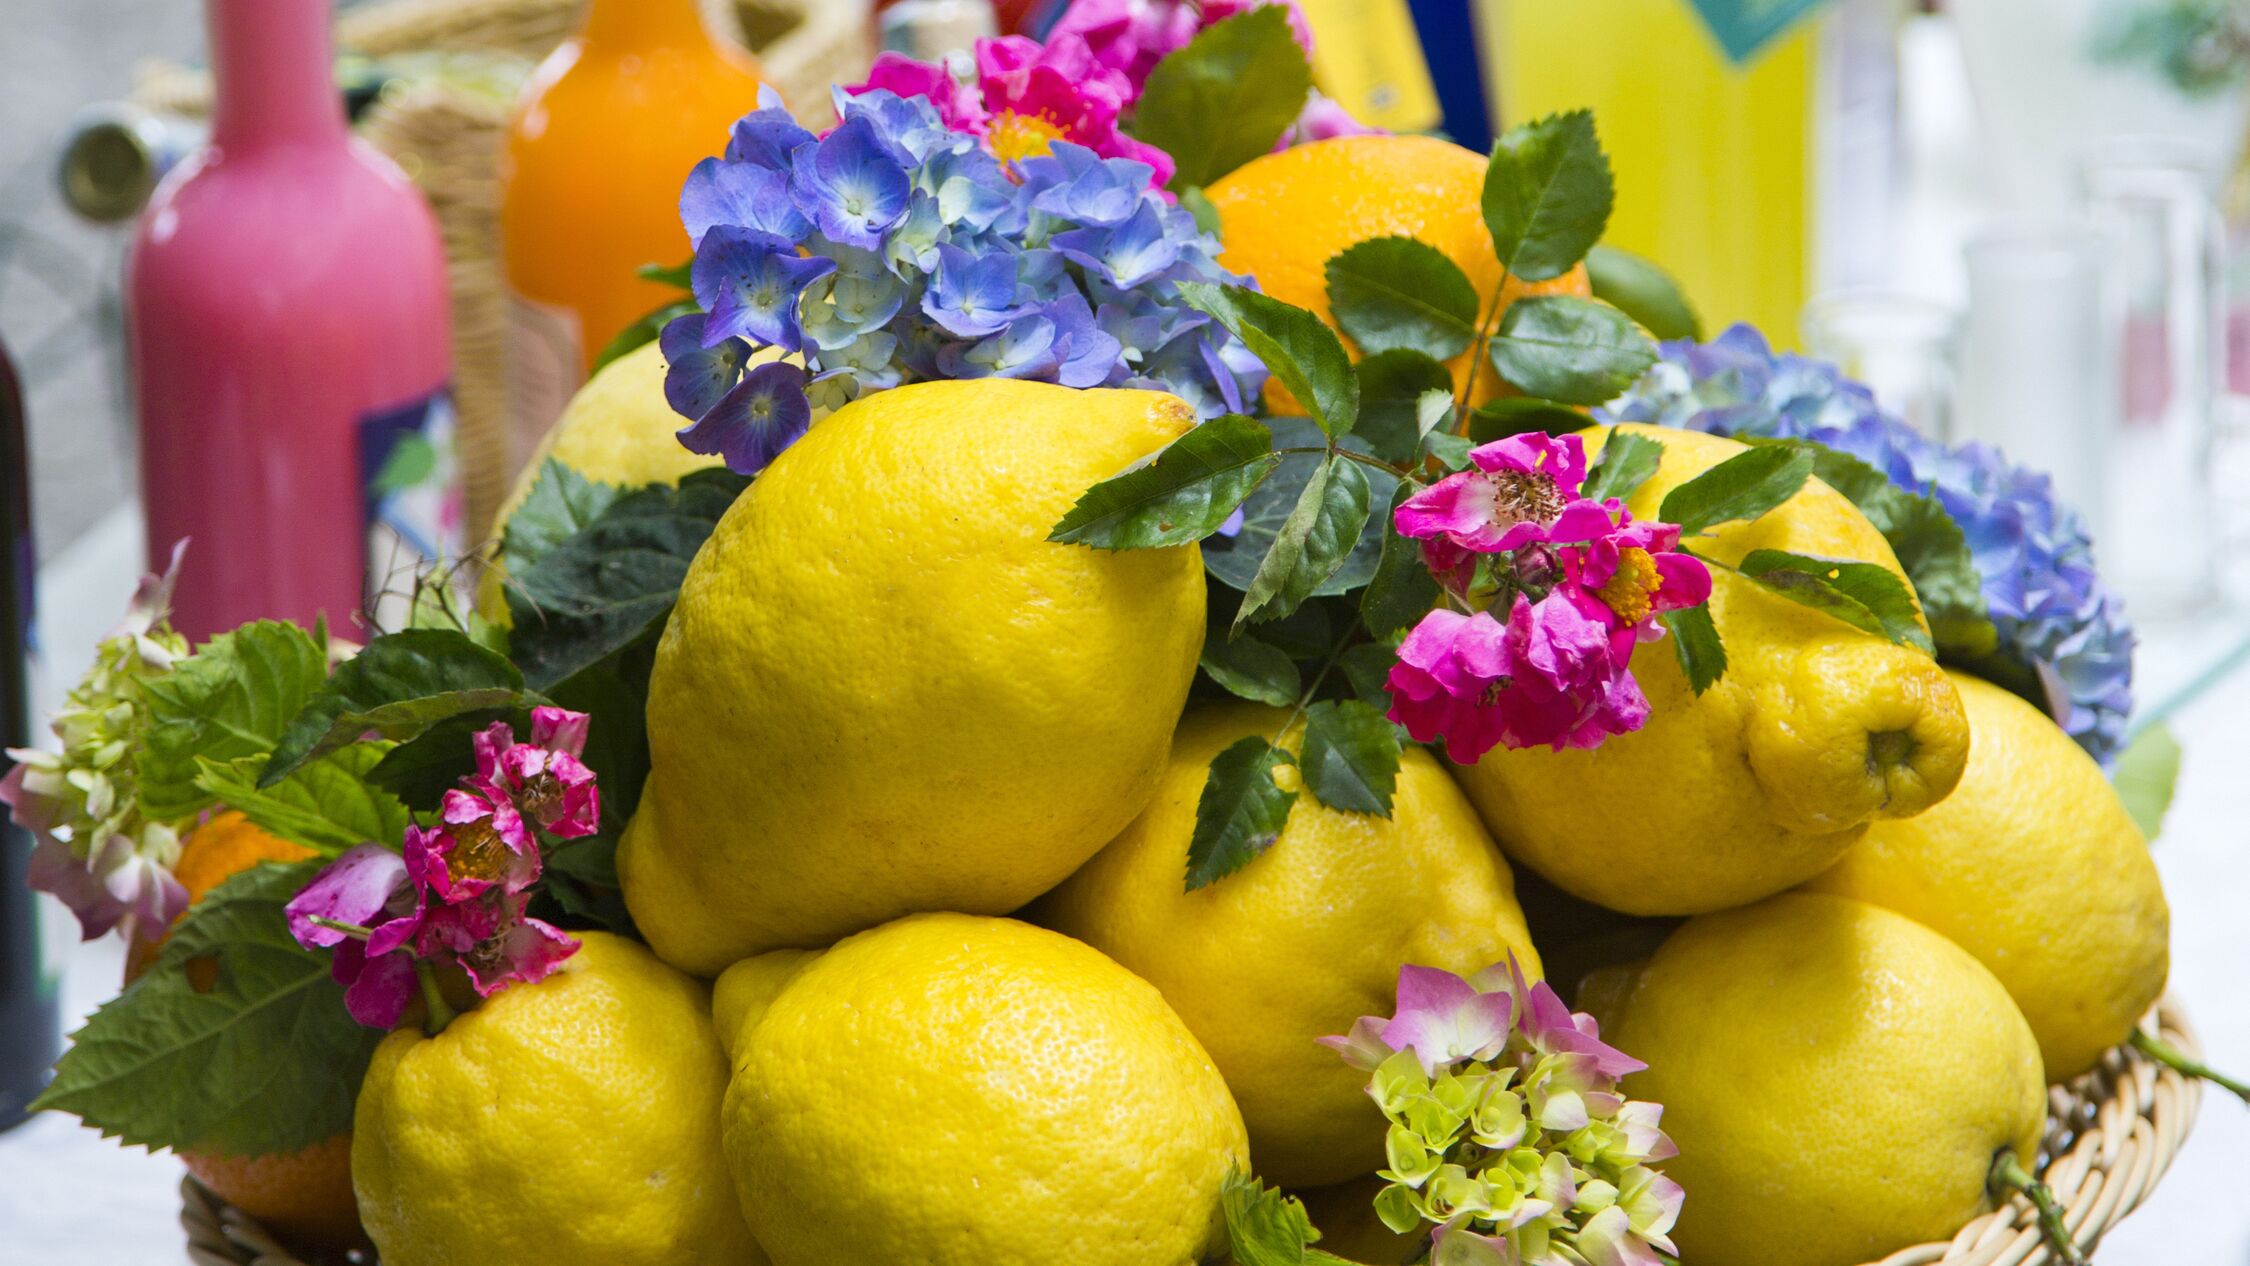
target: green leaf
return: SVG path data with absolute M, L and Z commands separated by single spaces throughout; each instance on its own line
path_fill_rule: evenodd
M 1248 736 L 1233 743 L 1213 759 L 1197 807 L 1187 863 L 1185 890 L 1194 891 L 1229 875 L 1271 846 L 1285 825 L 1297 793 L 1279 788 L 1274 779 L 1274 770 L 1290 762 L 1289 754 L 1261 736 Z
M 1425 398 L 1433 394 L 1449 406 L 1453 385 L 1448 369 L 1426 353 L 1405 349 L 1395 349 L 1368 354 L 1356 366 L 1360 398 L 1359 421 L 1353 433 L 1365 441 L 1373 455 L 1403 466 L 1417 460 L 1424 436 L 1445 420 L 1442 413 L 1433 418 L 1425 408 Z
M 1534 432 L 1563 434 L 1582 430 L 1592 425 L 1592 419 L 1584 413 L 1553 401 L 1530 397 L 1504 397 L 1490 402 L 1471 413 L 1467 433 L 1472 442 L 1480 445 L 1513 435 Z
M 1911 591 L 1896 573 L 1878 564 L 1821 558 L 1762 548 L 1751 553 L 1738 565 L 1741 573 L 1767 590 L 1891 641 L 1934 654 L 1932 642 L 1917 620 L 1919 612 Z
M 413 598 L 406 627 L 420 629 L 448 629 L 464 633 L 477 644 L 502 655 L 509 652 L 507 630 L 487 619 L 458 591 L 449 574 L 430 572 L 416 577 Z
M 623 328 L 602 347 L 592 365 L 592 372 L 597 373 L 613 362 L 657 340 L 666 325 L 679 317 L 702 311 L 699 304 L 691 298 L 667 303 L 641 316 Z
M 1656 346 L 1640 328 L 1616 309 L 1589 299 L 1557 295 L 1519 299 L 1507 309 L 1489 349 L 1490 361 L 1504 380 L 1531 396 L 1574 405 L 1598 405 L 1616 398 L 1656 361 Z
M 1433 431 L 1424 438 L 1423 448 L 1425 453 L 1436 460 L 1449 472 L 1461 470 L 1469 464 L 1469 454 L 1476 445 L 1469 437 L 1442 431 Z
M 1287 388 L 1325 434 L 1332 438 L 1351 432 L 1358 412 L 1357 381 L 1346 353 L 1333 330 L 1316 315 L 1244 287 L 1180 281 L 1176 287 L 1183 302 L 1212 316 L 1246 345 Z
M 1214 236 L 1221 235 L 1223 227 L 1220 214 L 1202 186 L 1189 186 L 1178 191 L 1179 205 L 1189 212 L 1194 219 L 1199 231 Z
M 259 775 L 257 786 L 268 789 L 306 762 L 351 743 L 371 729 L 386 739 L 404 740 L 449 717 L 478 710 L 522 704 L 529 698 L 516 666 L 458 631 L 409 630 L 376 637 L 356 656 L 340 666 L 291 722 Z
M 685 291 L 692 289 L 692 269 L 694 260 L 692 256 L 674 265 L 643 264 L 634 271 L 638 278 L 659 285 Z
M 1585 257 L 1593 296 L 1620 309 L 1660 340 L 1702 339 L 1700 320 L 1676 280 L 1658 265 L 1643 257 L 1609 245 L 1594 245 Z
M 1279 707 L 1293 706 L 1302 690 L 1302 676 L 1296 662 L 1282 649 L 1249 633 L 1229 638 L 1223 626 L 1209 630 L 1200 661 L 1201 668 L 1212 680 L 1234 695 Z
M 1154 66 L 1138 98 L 1130 127 L 1132 135 L 1167 152 L 1175 161 L 1174 189 L 1205 186 L 1273 148 L 1304 107 L 1312 82 L 1310 64 L 1293 37 L 1286 12 L 1269 12 L 1261 5 L 1215 23 Z
M 1248 621 L 1277 618 L 1294 610 L 1334 576 L 1358 544 L 1368 522 L 1371 496 L 1368 478 L 1358 463 L 1341 456 L 1330 456 L 1308 482 L 1246 590 L 1236 629 Z
M 1629 498 L 1657 472 L 1664 451 L 1661 442 L 1636 434 L 1612 433 L 1605 443 L 1601 454 L 1582 485 L 1581 495 L 1589 500 L 1604 501 L 1613 497 L 1621 499 Z
M 1216 531 L 1283 459 L 1273 452 L 1273 433 L 1254 419 L 1231 413 L 1199 425 L 1144 462 L 1089 488 L 1050 532 L 1048 540 L 1113 550 L 1176 546 L 1198 541 Z
M 2145 837 L 2152 841 L 2158 839 L 2175 791 L 2183 751 L 2168 727 L 2159 721 L 2140 731 L 2119 756 L 2111 778 L 2120 799 Z
M 474 771 L 472 737 L 496 721 L 527 722 L 529 710 L 504 708 L 472 712 L 445 719 L 410 740 L 392 745 L 366 773 L 370 783 L 391 793 L 410 808 L 428 813 L 438 812 L 444 793 Z M 605 785 L 603 799 L 606 815 L 609 797 Z
M 1355 1266 L 1350 1262 L 1312 1247 L 1322 1236 L 1312 1225 L 1301 1201 L 1232 1169 L 1221 1191 L 1234 1266 Z
M 1402 749 L 1397 727 L 1368 703 L 1354 700 L 1316 702 L 1305 709 L 1305 731 L 1299 763 L 1305 786 L 1322 805 L 1343 811 L 1390 817 Z
M 1391 704 L 1387 683 L 1389 671 L 1397 662 L 1396 650 L 1387 642 L 1362 642 L 1346 650 L 1337 660 L 1337 667 L 1345 676 L 1356 698 L 1379 712 L 1387 712 Z
M 316 860 L 292 865 L 263 864 L 232 877 L 195 905 L 167 943 L 156 967 L 95 1013 L 78 1033 L 34 1108 L 66 1111 L 127 1144 L 243 1155 L 293 1151 L 330 1138 L 350 1127 L 359 1084 L 382 1031 L 359 1026 L 347 1013 L 327 955 L 305 951 L 290 937 L 283 908 L 326 862 Z M 187 968 L 191 960 L 209 960 L 208 991 L 199 991 Z
M 1247 590 L 1301 496 L 1305 485 L 1328 461 L 1324 452 L 1296 452 L 1283 456 L 1281 464 L 1242 504 L 1243 523 L 1233 536 L 1213 535 L 1202 541 L 1202 556 L 1208 573 L 1232 589 Z M 1314 590 L 1314 596 L 1338 596 L 1364 586 L 1375 571 L 1382 543 L 1383 525 L 1371 517 L 1358 542 L 1333 575 Z M 1280 417 L 1266 420 L 1279 448 L 1319 447 L 1323 438 L 1315 425 L 1303 418 Z M 1397 483 L 1396 477 L 1379 469 L 1362 468 L 1369 482 L 1371 500 L 1390 496 Z M 1354 449 L 1367 447 L 1361 436 L 1347 436 L 1338 447 Z
M 533 688 L 547 689 L 652 633 L 667 619 L 692 558 L 749 481 L 724 470 L 701 470 L 686 476 L 677 487 L 653 486 L 627 493 L 608 505 L 592 522 L 524 567 L 510 561 L 508 595 L 514 659 Z
M 1468 349 L 1478 330 L 1479 300 L 1475 287 L 1452 260 L 1432 246 L 1412 237 L 1388 236 L 1360 241 L 1326 260 L 1326 291 L 1337 322 L 1366 354 L 1389 350 L 1417 350 L 1443 361 Z
M 1377 637 L 1388 640 L 1426 615 L 1439 599 L 1439 586 L 1421 561 L 1417 541 L 1397 533 L 1393 525 L 1397 509 L 1415 490 L 1410 484 L 1400 483 L 1381 522 L 1384 530 L 1379 562 L 1361 598 L 1360 613 L 1366 628 Z
M 1600 240 L 1615 200 L 1609 163 L 1600 146 L 1591 112 L 1578 110 L 1536 120 L 1509 130 L 1497 140 L 1488 167 L 1481 200 L 1483 216 L 1499 260 L 1508 273 L 1525 281 L 1543 281 L 1565 274 Z
M 392 750 L 388 743 L 355 743 L 304 764 L 270 787 L 258 787 L 253 762 L 223 764 L 204 759 L 198 783 L 217 803 L 239 811 L 264 830 L 333 857 L 366 841 L 398 846 L 409 822 L 406 806 L 398 798 L 369 780 L 371 772 Z
M 1792 498 L 1811 475 L 1813 464 L 1811 453 L 1791 446 L 1754 446 L 1670 490 L 1663 498 L 1657 518 L 1679 526 L 1684 537 L 1693 537 L 1726 522 L 1756 519 Z
M 551 901 L 554 910 L 533 909 L 531 913 L 569 929 L 593 928 L 640 939 L 639 932 L 622 897 L 615 861 L 617 841 L 613 833 L 606 833 L 561 844 L 546 852 L 544 876 L 534 899 L 543 905 Z
M 1707 604 L 1664 612 L 1658 617 L 1668 630 L 1676 656 L 1693 692 L 1699 696 L 1723 677 L 1728 665 L 1726 653 Z
M 524 501 L 508 519 L 500 553 L 512 565 L 528 566 L 595 522 L 625 491 L 620 487 L 592 481 L 572 468 L 550 457 L 543 465 Z
M 327 679 L 326 651 L 307 631 L 288 623 L 259 621 L 220 634 L 165 674 L 148 679 L 143 688 L 152 722 L 138 762 L 141 807 L 152 819 L 173 820 L 192 815 L 210 804 L 209 794 L 198 787 L 199 760 L 227 762 L 264 757 Z

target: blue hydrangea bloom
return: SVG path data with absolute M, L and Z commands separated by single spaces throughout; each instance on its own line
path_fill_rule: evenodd
M 968 135 L 945 129 L 929 101 L 876 91 L 839 98 L 841 124 L 823 137 L 801 128 L 771 96 L 733 127 L 725 154 L 697 165 L 681 191 L 681 219 L 697 249 L 690 276 L 701 312 L 675 319 L 662 333 L 669 402 L 691 422 L 681 437 L 695 451 L 722 453 L 741 474 L 759 471 L 818 416 L 869 392 L 933 378 L 1012 377 L 1079 387 L 1126 386 L 1171 391 L 1208 418 L 1255 401 L 1267 371 L 1222 325 L 1178 302 L 1178 281 L 1252 284 L 1218 267 L 1218 242 L 1148 186 L 1149 167 L 1059 142 L 1048 155 L 1003 165 Z M 787 373 L 749 367 L 752 352 L 769 346 L 798 355 Z
M 1739 324 L 1709 343 L 1664 343 L 1660 361 L 1625 394 L 1596 413 L 1605 421 L 1643 422 L 1728 435 L 1799 437 L 1848 452 L 1884 472 L 1901 489 L 1934 493 L 1962 528 L 1974 557 L 2002 654 L 2031 670 L 2045 687 L 2052 712 L 2081 745 L 2107 767 L 2122 748 L 2131 701 L 2132 657 L 2136 639 L 2117 596 L 2102 583 L 2095 569 L 2090 538 L 2077 512 L 2058 500 L 2047 475 L 2009 464 L 1999 452 L 1975 443 L 1948 447 L 1932 441 L 1881 410 L 1867 388 L 1844 378 L 1833 364 L 1773 353 L 1758 330 Z

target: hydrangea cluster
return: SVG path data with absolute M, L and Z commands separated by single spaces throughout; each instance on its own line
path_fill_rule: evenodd
M 1999 633 L 1999 652 L 2039 675 L 2053 713 L 2073 737 L 2106 767 L 2121 749 L 2132 701 L 2132 655 L 2136 639 L 2119 600 L 2095 571 L 2091 540 L 2077 512 L 2057 499 L 2048 476 L 2007 462 L 2001 453 L 1976 443 L 1949 447 L 1930 440 L 1881 410 L 1869 391 L 1828 363 L 1774 353 L 1754 328 L 1739 324 L 1709 343 L 1676 342 L 1662 345 L 1662 358 L 1634 387 L 1599 413 L 1607 420 L 1643 422 L 1729 435 L 1798 437 L 1828 445 L 1866 461 L 1908 492 L 1932 491 L 1962 528 L 1981 576 L 1986 604 Z
M 675 319 L 662 333 L 667 398 L 692 423 L 679 434 L 691 451 L 721 454 L 738 473 L 755 473 L 806 430 L 815 416 L 864 394 L 916 380 L 1007 377 L 1082 387 L 1129 386 L 1170 390 L 1207 417 L 1243 409 L 1265 380 L 1264 366 L 1214 320 L 1177 302 L 1177 281 L 1246 282 L 1217 265 L 1218 243 L 1188 213 L 1150 189 L 1151 165 L 1058 140 L 1044 153 L 1006 163 L 946 124 L 930 100 L 875 90 L 837 98 L 841 123 L 823 138 L 811 135 L 772 99 L 736 124 L 724 156 L 699 163 L 682 189 L 681 213 L 696 250 L 690 280 L 702 311 Z M 795 360 L 749 366 L 754 349 L 795 353 Z
M 0 782 L 0 802 L 10 806 L 12 819 L 36 840 L 26 876 L 31 887 L 54 895 L 73 911 L 87 940 L 126 923 L 144 940 L 158 940 L 188 904 L 187 892 L 171 873 L 181 850 L 180 824 L 147 819 L 141 812 L 136 759 L 149 724 L 144 687 L 190 653 L 187 640 L 168 626 L 170 599 L 182 557 L 176 549 L 166 573 L 144 578 L 121 625 L 98 646 L 93 666 L 51 721 L 62 750 L 10 749 L 6 754 L 16 764 Z
M 1400 971 L 1395 1016 L 1361 1018 L 1346 1036 L 1320 1039 L 1354 1067 L 1373 1073 L 1367 1090 L 1388 1119 L 1386 1185 L 1374 1200 L 1377 1214 L 1396 1233 L 1433 1225 L 1431 1262 L 1449 1266 L 1660 1266 L 1659 1254 L 1677 1254 L 1669 1235 L 1684 1200 L 1681 1187 L 1651 1166 L 1678 1153 L 1660 1127 L 1661 1105 L 1623 1097 L 1617 1081 L 1646 1066 L 1602 1042 L 1593 1017 L 1571 1012 L 1547 983 L 1529 983 L 1512 957 L 1466 979 L 1440 969 L 1409 965 Z
M 1650 707 L 1629 667 L 1635 645 L 1664 635 L 1657 615 L 1707 601 L 1712 583 L 1704 563 L 1677 550 L 1680 529 L 1668 523 L 1635 522 L 1618 499 L 1598 503 L 1579 495 L 1588 469 L 1580 436 L 1530 433 L 1498 440 L 1471 451 L 1471 468 L 1447 476 L 1401 503 L 1393 519 L 1400 535 L 1421 540 L 1421 557 L 1453 602 L 1430 612 L 1404 639 L 1386 684 L 1393 702 L 1389 715 L 1423 743 L 1443 736 L 1450 760 L 1472 764 L 1494 745 L 1586 748 L 1644 725 Z
M 286 907 L 292 935 L 305 948 L 331 948 L 333 977 L 346 988 L 346 1007 L 358 1022 L 378 1029 L 395 1026 L 414 995 L 424 964 L 451 963 L 464 969 L 479 996 L 489 996 L 511 981 L 537 982 L 578 948 L 575 938 L 525 912 L 530 889 L 542 873 L 542 837 L 560 841 L 585 837 L 597 831 L 601 813 L 594 773 L 580 760 L 590 718 L 584 714 L 544 706 L 533 710 L 529 742 L 519 743 L 507 722 L 496 723 L 475 737 L 476 772 L 443 797 L 438 827 L 408 827 L 402 852 L 378 843 L 361 844 L 325 867 Z

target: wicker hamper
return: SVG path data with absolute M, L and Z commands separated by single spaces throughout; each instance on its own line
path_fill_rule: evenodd
M 2042 1150 L 2042 1178 L 2053 1189 L 2076 1241 L 2090 1252 L 2108 1230 L 2137 1208 L 2157 1185 L 2185 1141 L 2201 1099 L 2201 1082 L 2156 1064 L 2127 1046 L 2114 1050 L 2096 1070 L 2051 1091 L 2048 1133 Z M 1966 1225 L 1951 1241 L 1905 1248 L 1870 1266 L 2050 1266 L 2054 1259 L 2040 1238 L 2032 1208 L 2020 1198 Z M 189 1258 L 198 1266 L 317 1266 L 294 1256 L 253 1220 L 220 1202 L 191 1177 L 183 1181 L 183 1224 L 187 1232 Z M 2199 1059 L 2199 1045 L 2175 1002 L 2167 998 L 2147 1021 L 2166 1042 Z M 345 1262 L 373 1263 L 372 1255 L 352 1254 Z

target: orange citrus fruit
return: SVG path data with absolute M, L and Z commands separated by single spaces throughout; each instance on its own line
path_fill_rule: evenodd
M 1403 135 L 1336 138 L 1261 156 L 1209 186 L 1206 193 L 1221 218 L 1222 267 L 1255 277 L 1265 293 L 1335 324 L 1326 293 L 1326 264 L 1333 255 L 1364 240 L 1388 236 L 1414 237 L 1442 252 L 1464 272 L 1479 295 L 1480 315 L 1497 294 L 1504 304 L 1540 294 L 1590 295 L 1590 284 L 1583 263 L 1552 279 L 1529 283 L 1503 274 L 1481 214 L 1486 157 L 1437 138 Z M 1496 375 L 1487 364 L 1479 369 L 1474 404 L 1490 400 L 1500 390 Z M 1278 382 L 1268 382 L 1267 402 L 1276 412 L 1295 411 L 1295 402 Z M 1466 352 L 1448 362 L 1457 392 L 1465 385 L 1472 354 Z
M 294 1242 L 319 1246 L 350 1244 L 361 1238 L 350 1174 L 350 1135 L 346 1132 L 294 1152 L 239 1156 L 194 1152 L 181 1153 L 187 1169 L 217 1196 Z M 185 839 L 174 873 L 194 905 L 230 877 L 262 862 L 294 862 L 314 857 L 314 850 L 268 833 L 238 812 L 225 812 L 196 827 Z M 128 954 L 126 977 L 129 983 L 154 963 L 164 942 L 135 941 Z

